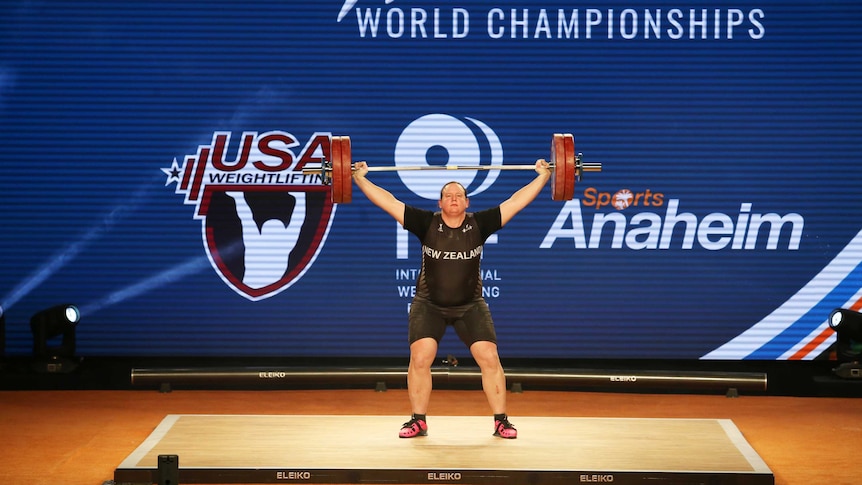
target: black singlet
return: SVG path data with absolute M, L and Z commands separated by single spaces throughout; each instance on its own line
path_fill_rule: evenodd
M 416 285 L 416 298 L 426 300 L 443 307 L 457 306 L 482 299 L 482 281 L 480 267 L 482 248 L 487 238 L 502 227 L 499 206 L 486 210 L 473 213 L 467 213 L 462 224 L 455 228 L 448 227 L 443 221 L 441 213 L 405 206 L 404 221 L 404 228 L 417 236 L 422 244 L 422 262 Z

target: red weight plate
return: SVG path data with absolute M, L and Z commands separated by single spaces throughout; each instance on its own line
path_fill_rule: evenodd
M 565 183 L 564 200 L 572 200 L 574 197 L 577 171 L 575 157 L 576 159 L 574 138 L 572 134 L 564 134 L 564 143 L 566 150 L 565 164 L 566 168 L 565 175 Z
M 333 203 L 342 203 L 342 163 L 341 146 L 342 148 L 340 137 L 332 136 L 330 142 L 330 161 L 332 166 L 331 169 L 331 199 Z
M 551 154 L 550 158 L 553 169 L 551 181 L 552 183 L 552 199 L 556 201 L 567 200 L 564 198 L 565 192 L 566 167 L 565 169 L 566 150 L 563 134 L 558 133 L 553 135 L 551 146 Z
M 341 139 L 342 176 L 342 187 L 341 192 L 342 198 L 341 203 L 350 203 L 352 200 L 352 158 L 351 141 L 349 136 L 342 136 Z

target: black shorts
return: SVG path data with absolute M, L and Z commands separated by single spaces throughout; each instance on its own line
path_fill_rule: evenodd
M 488 341 L 496 344 L 496 333 L 489 308 L 485 300 L 478 300 L 465 305 L 454 307 L 441 307 L 426 300 L 414 299 L 411 305 L 408 320 L 408 339 L 410 344 L 422 338 L 431 337 L 439 343 L 446 331 L 447 326 L 452 325 L 461 341 L 468 347 L 478 341 Z

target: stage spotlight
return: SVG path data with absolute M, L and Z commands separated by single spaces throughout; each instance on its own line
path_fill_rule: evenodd
M 34 369 L 43 372 L 71 372 L 77 367 L 79 360 L 75 358 L 76 340 L 76 327 L 80 319 L 80 313 L 76 305 L 65 304 L 52 307 L 34 314 L 31 318 L 30 323 L 33 340 Z M 49 346 L 49 341 L 56 337 L 61 337 L 59 346 Z
M 846 309 L 834 309 L 830 316 L 829 323 L 831 328 L 841 335 L 845 335 L 862 343 L 862 313 Z
M 862 314 L 852 310 L 838 308 L 832 311 L 829 318 L 829 325 L 836 333 L 836 355 L 839 365 L 834 371 L 838 376 L 846 378 L 862 378 L 862 340 Z

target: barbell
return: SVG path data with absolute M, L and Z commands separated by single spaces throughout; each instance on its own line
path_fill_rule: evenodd
M 552 172 L 551 185 L 552 199 L 558 201 L 573 200 L 576 182 L 580 181 L 583 172 L 601 172 L 602 164 L 598 162 L 582 162 L 582 154 L 575 154 L 574 138 L 572 134 L 555 133 L 552 139 L 549 165 Z M 352 199 L 352 175 L 354 171 L 350 136 L 331 136 L 329 160 L 325 160 L 318 166 L 307 166 L 302 170 L 303 174 L 309 175 L 320 174 L 323 185 L 331 185 L 331 198 L 333 203 L 349 203 Z M 447 164 L 442 166 L 378 166 L 368 167 L 369 172 L 424 170 L 535 170 L 535 165 L 494 165 L 468 166 Z

